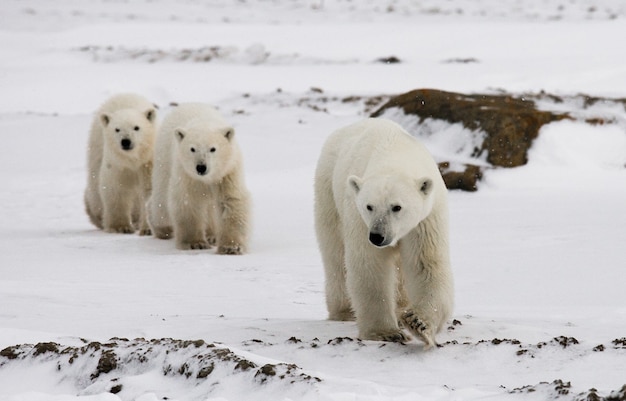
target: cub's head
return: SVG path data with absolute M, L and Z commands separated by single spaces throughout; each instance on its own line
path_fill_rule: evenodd
M 125 109 L 110 113 L 103 113 L 99 116 L 104 132 L 104 138 L 107 147 L 122 160 L 134 160 L 140 163 L 145 163 L 151 160 L 152 156 L 155 133 L 155 127 L 156 113 L 155 109 L 151 108 L 142 112 L 134 109 Z
M 223 178 L 232 168 L 235 161 L 233 155 L 233 144 L 235 132 L 231 126 L 210 127 L 200 123 L 186 125 L 182 128 L 177 128 L 174 133 L 178 146 L 178 159 L 184 170 L 191 177 L 208 183 Z
M 368 228 L 369 242 L 376 247 L 381 247 L 393 246 L 430 214 L 433 206 L 433 181 L 428 178 L 413 180 L 392 176 L 379 176 L 364 180 L 356 176 L 349 176 L 348 181 L 349 188 L 355 195 L 356 206 L 360 215 Z

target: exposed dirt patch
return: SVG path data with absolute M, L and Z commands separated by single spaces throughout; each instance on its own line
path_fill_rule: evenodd
M 536 385 L 531 385 L 518 388 L 512 390 L 511 393 L 531 393 L 536 391 L 540 388 L 546 388 L 549 392 L 553 392 L 555 396 L 569 395 L 571 387 L 571 382 L 565 382 L 559 379 L 557 379 L 550 383 L 546 382 L 541 382 Z
M 35 345 L 33 352 L 33 356 L 36 356 L 47 353 L 58 353 L 59 349 L 59 345 L 55 343 L 51 342 L 48 342 L 44 343 L 39 343 Z
M 473 192 L 478 189 L 477 183 L 483 178 L 483 171 L 481 167 L 474 165 L 465 165 L 465 169 L 461 171 L 456 171 L 450 168 L 450 162 L 442 162 L 438 164 L 439 170 L 444 180 L 445 185 L 449 189 L 458 189 L 466 191 Z
M 510 393 L 530 393 L 541 392 L 546 394 L 546 399 L 566 399 L 576 401 L 626 401 L 626 384 L 619 390 L 611 391 L 608 395 L 604 396 L 600 395 L 597 389 L 592 388 L 587 391 L 577 394 L 572 394 L 572 385 L 570 382 L 566 382 L 560 379 L 557 379 L 551 382 L 541 382 L 537 384 L 525 386 L 511 390 Z
M 214 381 L 218 385 L 219 379 L 229 375 L 243 375 L 260 383 L 271 381 L 284 381 L 289 384 L 298 383 L 319 383 L 321 379 L 305 373 L 296 364 L 267 364 L 260 367 L 253 361 L 228 348 L 198 340 L 177 340 L 168 338 L 148 340 L 141 338 L 131 340 L 115 338 L 104 344 L 97 342 L 91 342 L 81 346 L 65 346 L 55 343 L 24 344 L 8 347 L 0 351 L 0 368 L 23 361 L 34 360 L 44 363 L 54 363 L 59 374 L 65 377 L 72 377 L 78 385 L 84 386 L 99 382 L 109 383 L 107 387 L 109 392 L 116 394 L 124 391 L 124 387 L 122 377 L 135 375 L 154 370 L 160 371 L 165 377 L 181 377 L 197 384 L 201 381 Z
M 320 378 L 297 372 L 299 371 L 298 365 L 281 363 L 279 364 L 267 364 L 258 369 L 255 375 L 255 379 L 262 383 L 264 383 L 272 378 L 276 378 L 282 380 L 286 380 L 291 384 L 296 382 L 295 378 L 309 382 L 321 382 Z
M 615 349 L 626 349 L 626 337 L 621 337 L 623 338 L 616 339 L 612 341 L 612 343 Z

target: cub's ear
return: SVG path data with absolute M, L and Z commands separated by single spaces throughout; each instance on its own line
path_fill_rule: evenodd
M 234 128 L 230 127 L 225 131 L 224 135 L 227 140 L 231 141 L 233 138 L 235 134 Z
M 179 143 L 180 142 L 184 139 L 184 138 L 186 134 L 185 133 L 181 128 L 175 130 L 175 136 Z
M 156 110 L 151 108 L 151 109 L 148 110 L 144 112 L 144 114 L 148 121 L 152 122 L 153 124 L 156 118 Z
M 433 187 L 433 183 L 431 179 L 427 178 L 419 180 L 418 181 L 418 185 L 419 191 L 423 193 L 425 195 L 427 195 L 431 193 Z
M 108 115 L 109 114 L 103 113 L 99 116 L 100 120 L 100 121 L 103 127 L 107 127 L 110 122 L 110 116 Z
M 348 181 L 347 182 L 349 186 L 357 195 L 361 188 L 362 184 L 362 179 L 354 175 L 352 175 L 348 177 Z

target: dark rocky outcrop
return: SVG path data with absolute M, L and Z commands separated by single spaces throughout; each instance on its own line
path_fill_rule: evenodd
M 438 166 L 444 180 L 445 184 L 448 189 L 458 189 L 472 192 L 478 189 L 477 184 L 482 178 L 482 170 L 479 166 L 468 164 L 464 165 L 464 170 L 460 171 L 451 170 L 449 162 L 440 162 Z
M 394 97 L 372 114 L 373 118 L 380 116 L 390 109 L 398 108 L 408 115 L 415 115 L 421 123 L 426 119 L 437 119 L 446 121 L 452 124 L 460 123 L 469 130 L 480 130 L 486 134 L 481 147 L 474 150 L 474 156 L 486 155 L 486 161 L 493 166 L 504 167 L 514 167 L 526 164 L 528 159 L 527 152 L 543 125 L 555 121 L 572 118 L 566 113 L 560 113 L 538 110 L 533 100 L 522 96 L 518 97 L 506 94 L 496 95 L 474 94 L 463 94 L 430 89 L 419 89 Z M 464 171 L 450 171 L 444 161 L 439 166 L 448 188 L 476 191 L 476 182 L 482 177 L 481 167 L 469 164 Z

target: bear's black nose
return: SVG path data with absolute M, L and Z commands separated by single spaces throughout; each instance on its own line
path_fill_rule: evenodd
M 200 164 L 196 165 L 196 170 L 199 175 L 204 175 L 207 171 L 207 166 L 203 164 Z
M 123 150 L 128 150 L 132 149 L 132 143 L 130 139 L 129 139 L 126 138 L 121 140 L 120 144 Z
M 378 246 L 379 246 L 383 245 L 385 241 L 385 237 L 377 233 L 370 232 L 369 236 L 369 240 L 373 245 Z

